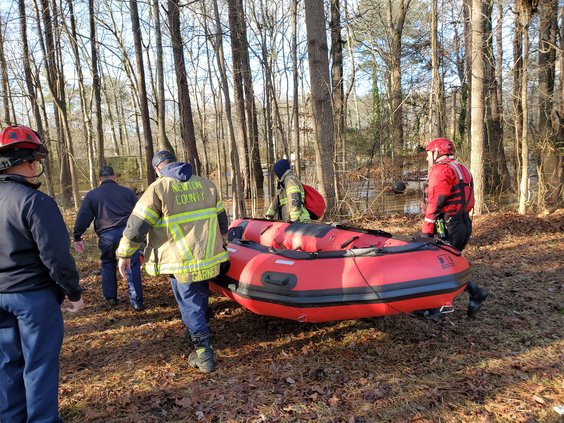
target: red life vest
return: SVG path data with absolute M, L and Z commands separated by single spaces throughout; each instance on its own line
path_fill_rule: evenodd
M 457 183 L 452 186 L 451 193 L 446 202 L 443 208 L 444 213 L 448 215 L 453 215 L 465 212 L 470 212 L 474 206 L 474 202 L 473 179 L 471 173 L 463 164 L 459 163 L 455 160 L 448 160 L 443 162 L 450 167 L 454 172 L 458 181 Z
M 467 168 L 453 159 L 446 159 L 438 163 L 434 164 L 429 173 L 428 190 L 427 188 L 428 195 L 426 203 L 425 216 L 422 232 L 430 234 L 434 233 L 436 220 L 442 215 L 447 217 L 463 213 L 472 210 L 474 203 L 473 183 L 472 176 Z

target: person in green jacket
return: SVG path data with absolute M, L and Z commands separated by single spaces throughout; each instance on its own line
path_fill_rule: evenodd
M 276 194 L 266 213 L 266 218 L 297 222 L 310 222 L 310 215 L 304 204 L 305 194 L 303 185 L 295 173 L 291 170 L 290 163 L 285 158 L 276 162 L 273 167 L 274 172 L 278 180 L 278 186 Z

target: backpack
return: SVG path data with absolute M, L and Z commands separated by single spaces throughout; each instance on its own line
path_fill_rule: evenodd
M 302 184 L 304 189 L 305 194 L 304 205 L 308 211 L 310 215 L 311 219 L 316 220 L 320 219 L 325 211 L 326 207 L 325 201 L 322 195 L 314 188 L 306 184 Z

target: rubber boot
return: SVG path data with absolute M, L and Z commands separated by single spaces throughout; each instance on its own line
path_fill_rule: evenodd
M 480 309 L 483 303 L 486 299 L 488 295 L 484 288 L 478 286 L 474 282 L 470 281 L 467 285 L 467 290 L 470 296 L 469 301 L 467 312 L 468 317 L 474 318 Z
M 188 358 L 188 364 L 193 367 L 197 368 L 201 371 L 207 373 L 215 371 L 215 362 L 214 355 L 211 343 L 211 339 L 210 335 L 199 336 L 197 335 L 191 335 L 190 337 L 195 347 L 195 351 L 190 354 Z

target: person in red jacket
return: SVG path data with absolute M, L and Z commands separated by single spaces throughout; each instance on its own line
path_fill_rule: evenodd
M 422 237 L 430 237 L 437 236 L 447 241 L 461 252 L 469 241 L 472 231 L 472 221 L 469 215 L 474 206 L 473 180 L 470 171 L 462 164 L 456 161 L 454 157 L 455 149 L 454 144 L 447 138 L 438 138 L 431 141 L 426 148 L 427 160 L 429 166 L 427 196 L 424 221 L 422 227 Z M 467 316 L 474 317 L 480 308 L 487 295 L 486 291 L 471 281 L 466 285 L 470 296 Z

